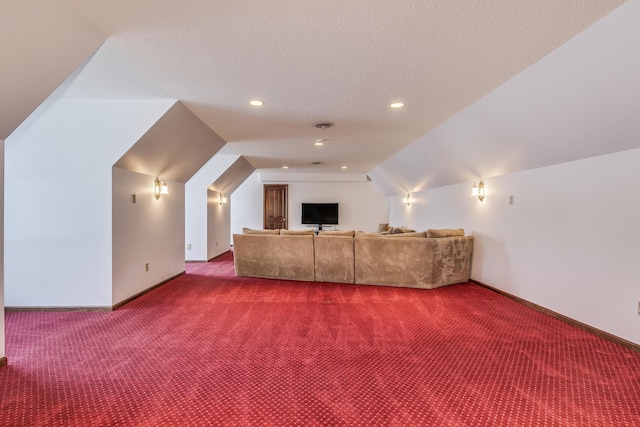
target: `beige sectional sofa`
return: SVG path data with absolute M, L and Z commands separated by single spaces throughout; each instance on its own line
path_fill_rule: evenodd
M 339 232 L 320 232 L 319 236 L 310 231 L 245 230 L 244 234 L 234 234 L 234 259 L 236 275 L 242 276 L 307 281 L 314 281 L 422 288 L 428 289 L 469 281 L 473 245 L 473 236 L 464 236 L 463 229 L 431 231 L 401 235 L 382 235 L 371 233 Z

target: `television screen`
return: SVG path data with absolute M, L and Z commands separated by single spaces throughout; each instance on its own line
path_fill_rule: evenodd
M 338 203 L 302 203 L 302 224 L 329 224 L 338 225 Z

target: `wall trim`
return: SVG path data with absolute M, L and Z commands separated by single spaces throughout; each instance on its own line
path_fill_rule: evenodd
M 640 353 L 640 345 L 624 339 L 571 318 L 519 297 L 474 279 L 470 279 L 471 282 L 507 297 L 545 314 L 589 332 L 597 336 L 617 344 L 634 351 Z
M 0 368 L 4 367 L 8 365 L 8 359 L 5 357 L 0 357 Z
M 122 307 L 132 301 L 153 290 L 181 276 L 187 273 L 183 271 L 179 273 L 164 280 L 141 291 L 113 305 L 111 308 L 114 311 Z
M 108 306 L 82 307 L 71 306 L 73 307 L 64 307 L 56 306 L 52 307 L 48 306 L 31 307 L 27 306 L 5 306 L 5 312 L 72 312 L 76 311 L 81 312 L 97 312 L 112 311 L 112 307 Z

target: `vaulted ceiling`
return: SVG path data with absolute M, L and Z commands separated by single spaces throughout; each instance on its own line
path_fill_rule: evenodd
M 55 69 L 56 52 L 72 50 L 82 58 L 102 33 L 106 41 L 57 92 L 55 96 L 77 98 L 178 99 L 227 143 L 219 152 L 242 155 L 253 167 L 265 172 L 298 173 L 367 174 L 399 151 L 428 134 L 620 6 L 625 0 L 541 0 L 533 2 L 506 2 L 467 0 L 389 2 L 385 0 L 358 2 L 303 0 L 242 1 L 168 0 L 55 0 L 30 2 L 53 10 L 35 20 L 27 17 L 1 29 L 3 52 L 15 69 L 0 80 L 1 95 L 10 94 L 24 66 L 20 59 L 34 51 Z M 2 100 L 2 112 L 36 108 L 13 95 L 10 103 Z M 33 84 L 50 70 L 28 68 Z M 318 121 L 333 121 L 334 127 L 320 130 L 312 125 Z M 75 18 L 60 20 L 55 10 L 64 10 Z M 264 101 L 262 108 L 248 105 L 253 98 Z M 404 108 L 390 109 L 390 102 L 404 101 Z M 13 130 L 16 118 L 2 127 Z M 56 40 L 48 49 L 42 44 L 49 40 Z M 315 146 L 316 139 L 325 139 L 323 146 Z M 2 0 L 3 9 L 15 2 Z M 71 35 L 69 42 L 60 35 Z

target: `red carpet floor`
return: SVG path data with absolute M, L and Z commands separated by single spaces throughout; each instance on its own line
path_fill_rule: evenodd
M 210 263 L 187 265 L 187 274 L 157 289 L 114 312 L 6 313 L 6 344 L 9 366 L 0 370 L 0 426 L 504 426 L 640 426 L 640 355 L 535 311 L 474 284 L 455 285 L 431 291 L 380 287 L 235 278 L 230 254 Z

